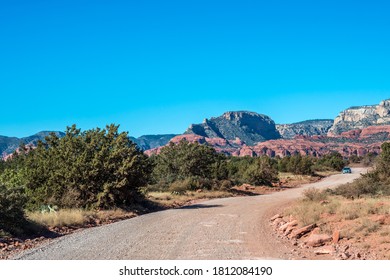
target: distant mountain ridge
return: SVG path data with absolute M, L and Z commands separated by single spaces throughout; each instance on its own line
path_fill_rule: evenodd
M 20 138 L 14 137 L 0 136 L 0 158 L 5 155 L 13 153 L 19 146 L 22 142 L 26 145 L 36 145 L 40 139 L 42 142 L 52 131 L 42 131 L 27 137 Z M 56 135 L 60 137 L 64 137 L 65 133 L 57 131 L 53 131 Z
M 157 152 L 171 141 L 177 142 L 183 139 L 193 142 L 206 143 L 220 152 L 232 155 L 242 156 L 246 155 L 253 156 L 265 154 L 273 156 L 277 155 L 282 156 L 298 153 L 316 156 L 322 155 L 332 151 L 337 151 L 346 156 L 353 155 L 363 155 L 369 152 L 379 152 L 381 143 L 390 140 L 390 99 L 381 101 L 378 105 L 353 106 L 343 111 L 333 120 L 329 119 L 317 119 L 288 124 L 276 124 L 269 116 L 249 111 L 228 111 L 219 116 L 206 119 L 200 124 L 191 124 L 183 134 L 144 135 L 138 138 L 128 137 L 148 154 Z M 43 140 L 51 132 L 43 131 L 31 136 L 22 138 L 0 136 L 0 156 L 11 153 L 22 143 L 35 145 L 38 140 Z M 58 136 L 64 136 L 63 132 L 55 132 Z
M 0 159 L 8 155 L 13 153 L 20 145 L 22 142 L 26 145 L 36 146 L 39 140 L 44 141 L 49 134 L 53 132 L 59 137 L 65 136 L 65 132 L 55 131 L 42 131 L 27 137 L 20 138 L 14 137 L 0 136 Z M 166 145 L 176 134 L 165 134 L 163 135 L 144 135 L 137 138 L 133 137 L 129 137 L 131 141 L 135 143 L 143 150 L 147 150 Z

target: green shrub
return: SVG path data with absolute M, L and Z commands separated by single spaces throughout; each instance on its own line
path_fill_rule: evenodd
M 190 190 L 192 188 L 191 181 L 188 179 L 184 180 L 179 180 L 172 183 L 169 187 L 169 191 L 175 194 L 183 194 Z
M 24 211 L 24 207 L 26 202 L 26 198 L 24 194 L 24 189 L 20 187 L 8 188 L 3 185 L 0 185 L 0 227 L 7 232 L 13 232 L 20 224 L 25 222 Z
M 197 143 L 190 143 L 185 140 L 181 140 L 177 145 L 171 142 L 168 146 L 161 148 L 161 153 L 154 158 L 155 164 L 153 175 L 155 181 L 157 182 L 162 180 L 171 183 L 177 180 L 184 180 L 187 178 L 196 177 L 210 179 L 217 173 L 223 176 L 223 167 L 217 164 L 220 159 L 220 157 L 214 149 L 208 146 Z M 215 168 L 222 169 L 216 172 Z
M 273 183 L 278 182 L 278 173 L 277 166 L 275 166 L 270 158 L 266 156 L 261 156 L 263 157 L 256 158 L 253 164 L 250 165 L 244 175 L 244 177 L 248 183 L 256 185 L 265 185 L 272 186 Z
M 308 156 L 303 157 L 299 154 L 298 154 L 291 156 L 287 156 L 283 158 L 278 160 L 278 170 L 281 172 L 288 172 L 299 175 L 309 175 L 313 174 L 313 167 L 314 163 L 312 158 Z
M 11 186 L 21 182 L 26 188 L 29 209 L 38 209 L 42 205 L 52 204 L 64 208 L 78 207 L 83 208 L 107 208 L 133 205 L 141 200 L 140 188 L 148 183 L 152 167 L 148 157 L 133 143 L 129 139 L 127 133 L 119 133 L 117 125 L 110 125 L 103 129 L 98 128 L 82 132 L 74 125 L 67 128 L 66 135 L 62 138 L 57 137 L 54 133 L 47 137 L 44 143 L 39 141 L 36 148 L 28 152 L 15 156 L 0 178 L 6 186 Z
M 337 171 L 341 171 L 344 166 L 348 164 L 348 161 L 344 160 L 341 154 L 337 152 L 333 152 L 329 154 L 328 154 L 317 160 L 317 161 L 314 166 L 315 171 L 330 171 L 334 170 Z

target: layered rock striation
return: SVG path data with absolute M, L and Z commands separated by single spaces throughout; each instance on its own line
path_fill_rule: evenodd
M 310 136 L 297 136 L 293 139 L 279 139 L 260 142 L 254 145 L 249 145 L 237 138 L 234 140 L 228 140 L 218 137 L 211 138 L 194 134 L 189 134 L 179 135 L 171 139 L 170 142 L 177 143 L 184 139 L 190 142 L 197 142 L 201 144 L 206 144 L 213 147 L 216 151 L 227 155 L 238 156 L 252 156 L 250 157 L 265 155 L 272 157 L 280 156 L 281 157 L 297 154 L 319 157 L 334 152 L 338 152 L 345 157 L 354 155 L 363 156 L 369 153 L 374 153 L 379 154 L 381 148 L 381 144 L 386 141 L 390 141 L 390 125 L 386 126 L 373 126 L 362 129 L 345 132 L 338 136 L 332 137 L 322 135 Z M 162 147 L 157 148 L 146 151 L 148 155 L 159 153 Z
M 362 106 L 352 107 L 341 112 L 336 118 L 333 125 L 330 129 L 328 133 L 329 136 L 334 136 L 339 135 L 345 132 L 358 129 L 363 129 L 370 126 L 385 125 L 390 125 L 390 99 L 381 101 L 379 105 L 366 106 Z

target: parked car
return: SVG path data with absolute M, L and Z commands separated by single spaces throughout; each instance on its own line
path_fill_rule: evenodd
M 342 174 L 348 174 L 352 173 L 351 168 L 349 167 L 344 167 L 342 170 Z

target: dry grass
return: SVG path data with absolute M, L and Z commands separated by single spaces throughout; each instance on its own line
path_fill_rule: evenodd
M 360 219 L 359 218 L 358 224 L 355 231 L 364 235 L 364 236 L 368 236 L 371 233 L 375 232 L 380 228 L 380 224 L 369 219 L 365 217 Z
M 318 171 L 315 173 L 322 177 L 327 177 L 333 175 L 339 174 L 342 172 L 338 171 Z
M 219 198 L 230 197 L 234 195 L 227 191 L 204 191 L 200 192 L 192 191 L 188 191 L 181 194 L 173 194 L 169 192 L 149 192 L 147 196 L 150 201 L 156 202 L 166 207 L 173 207 L 183 205 L 191 201 Z
M 50 227 L 59 226 L 70 226 L 81 225 L 85 223 L 86 219 L 86 213 L 81 210 L 75 209 L 63 209 L 65 210 L 60 210 L 56 212 L 47 212 L 43 213 L 39 212 L 31 212 L 27 214 L 27 218 L 39 224 Z
M 300 225 L 301 226 L 305 226 L 310 224 L 317 223 L 320 221 L 322 210 L 319 206 L 318 208 L 318 203 L 311 201 L 301 201 L 300 203 L 286 210 L 286 215 L 291 215 L 297 219 Z
M 304 200 L 313 201 L 319 202 L 324 200 L 326 199 L 328 195 L 324 192 L 315 188 L 309 188 L 303 191 Z
M 386 255 L 390 249 L 390 197 L 372 198 L 365 198 L 350 200 L 340 196 L 328 195 L 326 201 L 317 199 L 317 193 L 313 192 L 308 195 L 314 199 L 303 198 L 285 210 L 285 215 L 292 215 L 299 223 L 302 226 L 315 223 L 320 227 L 321 232 L 332 235 L 335 229 L 340 230 L 340 236 L 353 244 L 358 244 L 363 250 L 375 252 L 380 259 L 388 259 L 390 254 Z
M 55 212 L 47 212 L 43 213 L 38 211 L 27 213 L 27 218 L 32 221 L 47 227 L 59 227 L 70 226 L 81 227 L 86 224 L 93 223 L 104 223 L 110 221 L 114 221 L 132 217 L 135 216 L 134 212 L 128 212 L 120 209 L 95 211 L 87 211 L 79 209 L 61 209 Z M 192 201 L 217 198 L 229 197 L 233 195 L 232 193 L 225 191 L 204 191 L 202 192 L 188 191 L 183 194 L 173 194 L 169 192 L 152 192 L 148 193 L 148 197 L 150 200 L 168 208 L 184 205 Z
M 111 220 L 115 220 L 122 219 L 128 217 L 134 216 L 134 213 L 124 211 L 120 209 L 99 211 L 87 211 L 79 209 L 62 209 L 55 212 L 31 212 L 27 213 L 28 219 L 41 225 L 49 227 L 77 226 L 81 226 L 94 220 L 98 220 L 99 223 L 104 222 Z
M 341 196 L 337 196 L 329 193 L 325 200 L 318 200 L 322 197 L 315 192 L 311 192 L 305 197 L 295 203 L 285 210 L 284 216 L 291 215 L 293 218 L 298 220 L 300 226 L 316 223 L 321 233 L 325 233 L 331 236 L 336 230 L 340 231 L 340 244 L 349 245 L 353 252 L 359 252 L 369 259 L 382 259 L 386 260 L 390 259 L 390 197 L 378 197 L 372 198 L 368 197 L 352 200 Z
M 278 176 L 280 181 L 283 186 L 293 187 L 318 181 L 321 178 L 317 176 L 305 175 L 298 175 L 291 173 L 284 172 L 280 172 Z

